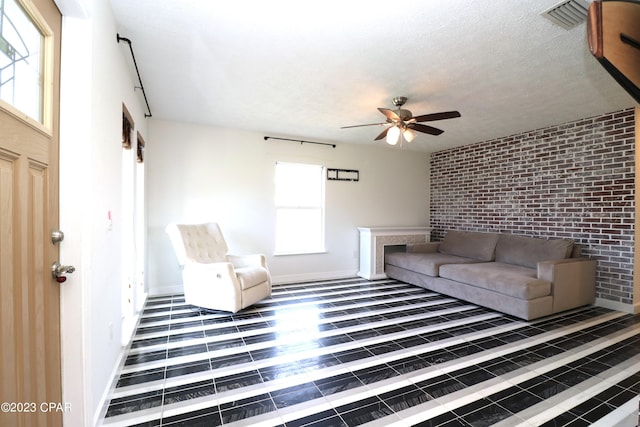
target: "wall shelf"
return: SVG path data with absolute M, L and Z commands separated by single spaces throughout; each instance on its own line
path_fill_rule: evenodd
M 327 171 L 327 180 L 348 181 L 359 181 L 359 170 L 343 169 L 338 169 L 328 168 Z

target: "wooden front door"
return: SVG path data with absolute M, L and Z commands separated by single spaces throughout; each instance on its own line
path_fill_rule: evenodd
M 50 233 L 58 228 L 58 149 L 61 15 L 52 0 L 0 0 L 1 9 L 0 42 L 0 157 L 0 402 L 0 426 L 61 426 L 63 410 L 72 411 L 62 400 L 61 384 L 60 303 L 60 285 L 52 278 L 51 265 L 58 260 L 59 250 L 52 242 Z M 25 26 L 23 17 L 29 18 L 35 30 L 41 34 L 39 55 L 41 75 L 30 76 L 37 93 L 35 107 L 26 114 L 24 100 L 34 95 L 31 89 L 23 90 L 20 79 L 25 72 L 24 66 L 34 67 L 39 61 L 33 57 L 39 42 L 29 47 L 28 37 L 23 32 Z M 24 16 L 16 16 L 16 10 L 21 10 Z

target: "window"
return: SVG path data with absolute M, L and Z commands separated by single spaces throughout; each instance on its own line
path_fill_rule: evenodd
M 39 122 L 43 121 L 43 56 L 44 37 L 33 21 L 17 0 L 0 0 L 0 99 L 21 111 Z
M 275 182 L 276 232 L 275 253 L 280 254 L 288 254 L 324 252 L 324 166 L 290 163 L 278 163 L 276 166 Z

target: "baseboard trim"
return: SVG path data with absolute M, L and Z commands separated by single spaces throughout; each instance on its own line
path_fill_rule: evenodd
M 627 304 L 615 301 L 600 298 L 596 298 L 595 304 L 593 305 L 600 307 L 606 308 L 618 311 L 627 313 L 634 314 L 640 313 L 640 303 L 632 304 Z
M 183 284 L 178 285 L 166 286 L 158 288 L 149 289 L 148 292 L 149 296 L 159 296 L 168 295 L 179 294 L 183 293 Z
M 120 352 L 110 375 L 110 380 L 101 397 L 100 402 L 94 414 L 94 425 L 98 425 L 100 420 L 104 420 L 109 406 L 111 396 L 115 390 L 119 378 L 119 374 L 123 368 L 126 361 L 126 358 L 129 352 L 133 336 L 140 322 L 142 311 L 139 311 L 132 319 L 133 329 L 127 343 L 122 342 L 124 339 L 124 335 L 121 337 Z M 142 295 L 144 300 L 142 304 L 143 307 L 148 296 L 148 292 Z
M 286 275 L 272 276 L 272 284 L 281 284 L 313 281 L 320 280 L 329 280 L 347 278 L 357 277 L 357 270 L 349 270 L 345 271 L 323 272 Z
M 357 277 L 357 270 L 347 270 L 345 271 L 321 272 L 286 275 L 280 275 L 272 276 L 272 284 L 282 284 L 313 281 L 320 280 L 330 280 Z M 162 296 L 166 295 L 179 294 L 183 293 L 183 288 L 182 283 L 178 285 L 172 285 L 149 289 L 147 294 L 150 296 Z
M 301 282 L 306 282 L 320 280 L 329 280 L 358 277 L 358 270 L 347 270 L 343 271 L 322 272 L 272 276 L 272 284 L 283 284 Z M 640 313 L 640 302 L 635 304 L 627 304 L 600 298 L 596 298 L 595 305 L 601 307 L 632 314 L 636 314 Z M 177 294 L 183 293 L 183 288 L 182 284 L 174 285 L 151 289 L 148 290 L 148 296 L 159 296 Z

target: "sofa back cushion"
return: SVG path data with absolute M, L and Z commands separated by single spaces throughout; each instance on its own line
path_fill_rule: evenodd
M 573 249 L 573 241 L 566 239 L 549 239 L 549 240 L 524 236 L 505 234 L 500 234 L 497 242 L 495 254 L 495 260 L 498 262 L 523 266 L 531 268 L 537 268 L 538 261 L 565 259 L 571 257 Z
M 449 230 L 445 236 L 444 240 L 440 243 L 438 251 L 442 253 L 480 260 L 486 262 L 493 261 L 498 235 L 497 233 L 490 233 L 465 231 Z

